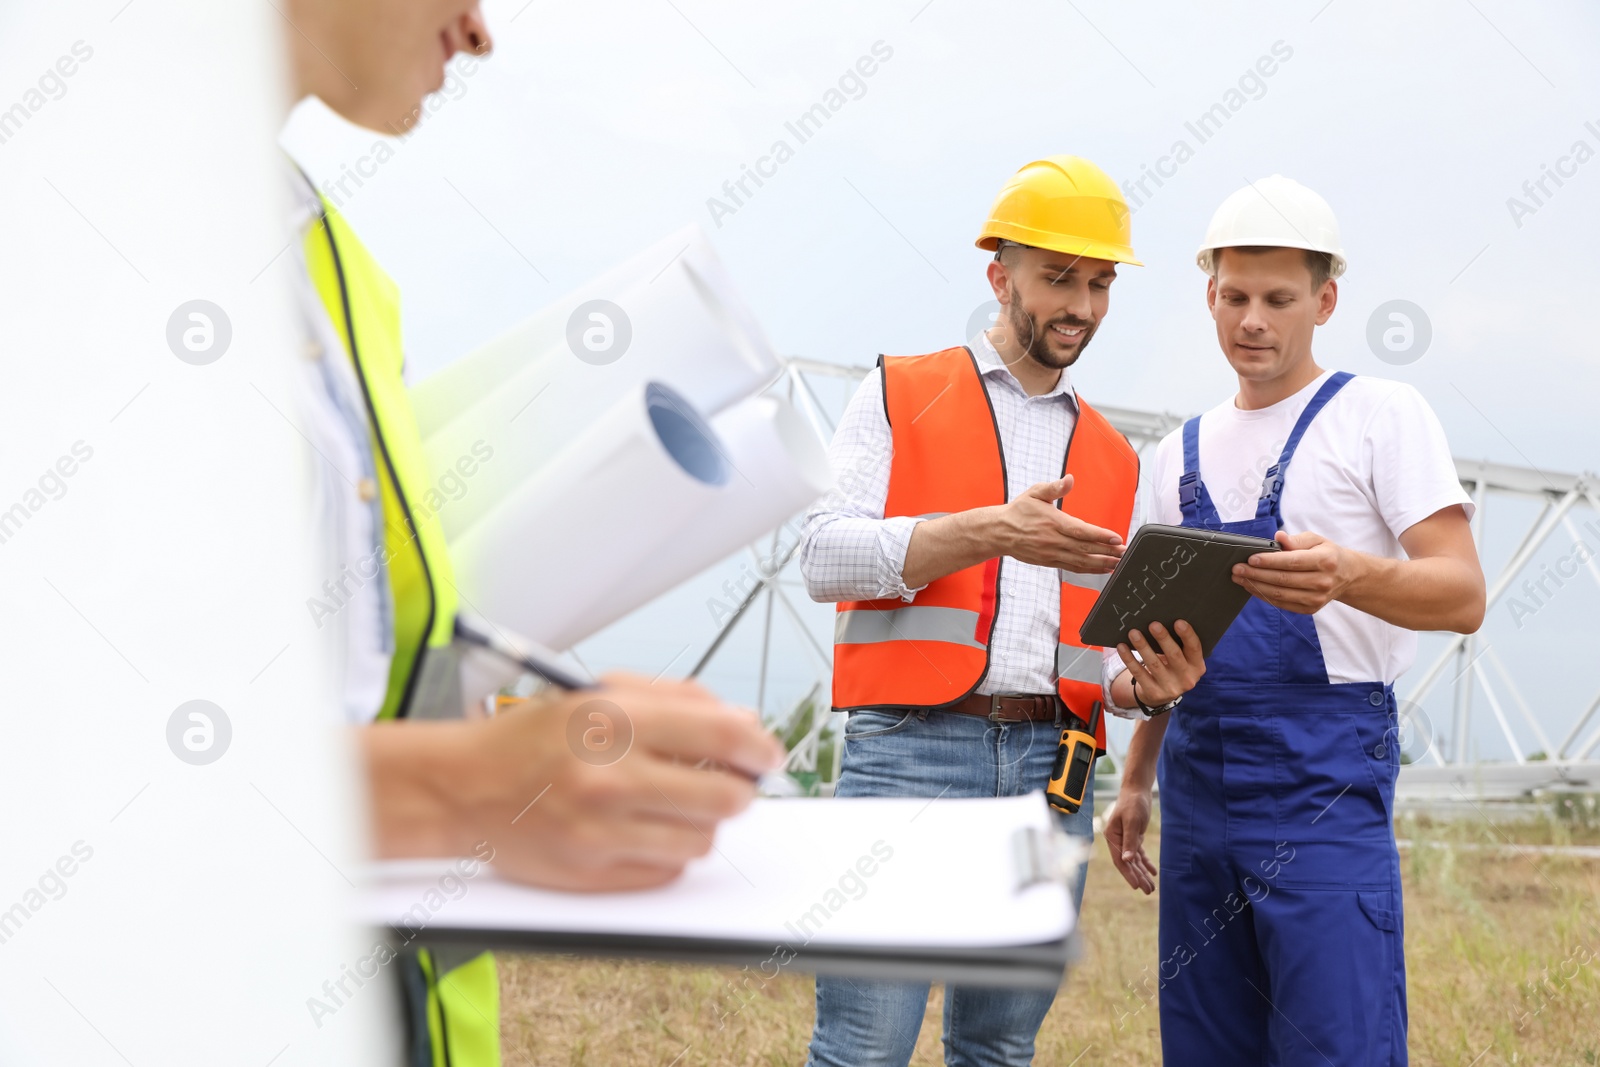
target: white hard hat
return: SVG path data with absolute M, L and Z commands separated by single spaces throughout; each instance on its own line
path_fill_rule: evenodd
M 1201 269 L 1209 275 L 1213 272 L 1213 252 L 1221 248 L 1247 246 L 1290 247 L 1332 254 L 1331 277 L 1339 278 L 1346 268 L 1337 221 L 1330 206 L 1320 195 L 1300 183 L 1276 174 L 1248 184 L 1227 198 L 1214 213 L 1196 260 Z

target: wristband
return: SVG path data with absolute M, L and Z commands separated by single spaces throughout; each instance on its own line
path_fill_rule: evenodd
M 1137 679 L 1130 676 L 1131 687 L 1135 701 L 1142 712 L 1149 716 L 1154 717 L 1169 712 L 1177 706 L 1182 700 L 1181 694 L 1165 704 L 1154 707 L 1146 705 L 1140 697 L 1137 691 Z

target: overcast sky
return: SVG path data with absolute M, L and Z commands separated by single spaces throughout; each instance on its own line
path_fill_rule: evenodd
M 373 135 L 302 113 L 290 139 L 316 178 L 338 179 L 346 167 L 373 175 L 337 194 L 358 230 L 403 288 L 410 361 L 419 375 L 448 363 L 569 288 L 688 221 L 704 226 L 780 351 L 851 365 L 958 344 L 989 293 L 974 235 L 997 189 L 1023 162 L 1059 152 L 1088 156 L 1120 180 L 1140 180 L 1133 241 L 1146 267 L 1122 269 L 1106 323 L 1073 375 L 1086 396 L 1104 403 L 1190 414 L 1229 396 L 1233 381 L 1215 341 L 1193 255 L 1213 207 L 1247 180 L 1279 172 L 1319 190 L 1339 214 L 1349 266 L 1334 319 L 1316 335 L 1322 365 L 1411 381 L 1435 405 L 1457 454 L 1560 472 L 1600 467 L 1600 365 L 1590 323 L 1600 218 L 1600 19 L 1592 5 L 1471 0 L 1399 4 L 1349 0 L 1207 4 L 894 2 L 662 0 L 579 5 L 512 0 L 485 5 L 497 45 L 493 59 L 454 80 L 418 131 L 381 153 Z M 1485 629 L 1531 698 L 1559 701 L 1551 719 L 1569 723 L 1600 681 L 1538 666 L 1553 649 L 1589 664 L 1597 589 L 1571 584 L 1536 621 Z M 584 647 L 592 660 L 649 668 L 682 641 L 660 633 L 672 618 L 710 640 L 706 597 L 739 569 L 733 564 Z M 1417 304 L 1432 327 L 1428 349 L 1409 363 L 1381 361 L 1367 343 L 1369 318 L 1391 299 Z M 1533 512 L 1494 510 L 1487 549 L 1492 567 L 1504 558 Z M 792 640 L 775 668 L 774 701 L 793 699 L 811 672 Z M 739 699 L 754 700 L 754 666 L 736 644 L 716 682 Z M 788 126 L 818 102 L 834 110 L 804 141 Z M 732 198 L 723 187 L 759 164 L 770 175 Z M 1488 751 L 1498 743 L 1480 699 L 1479 732 Z M 827 612 L 808 613 L 825 637 Z

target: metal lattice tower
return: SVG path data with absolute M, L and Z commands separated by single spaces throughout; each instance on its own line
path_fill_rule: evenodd
M 1482 629 L 1475 635 L 1443 635 L 1443 647 L 1400 678 L 1401 710 L 1396 739 L 1411 762 L 1402 772 L 1402 788 L 1410 794 L 1448 799 L 1521 796 L 1544 788 L 1600 788 L 1600 663 L 1583 663 L 1597 690 L 1556 742 L 1549 727 L 1564 716 L 1558 707 L 1530 702 Z M 839 717 L 827 713 L 832 669 L 830 645 L 818 639 L 791 597 L 805 595 L 797 564 L 800 515 L 750 549 L 758 574 L 690 674 L 698 675 L 717 654 L 732 631 L 757 616 L 762 627 L 757 703 L 767 721 L 787 733 L 806 727 L 791 748 L 788 771 L 820 773 L 826 783 L 837 778 Z M 1559 582 L 1578 581 L 1580 567 L 1594 582 L 1589 591 L 1600 608 L 1600 533 L 1588 541 L 1574 521 L 1575 512 L 1591 511 L 1600 519 L 1600 475 L 1570 474 L 1457 458 L 1458 476 L 1477 506 L 1472 526 L 1482 554 L 1484 529 L 1490 515 L 1514 514 L 1519 504 L 1536 503 L 1539 510 L 1504 564 L 1488 577 L 1488 608 L 1492 610 L 1522 578 L 1541 549 L 1562 533 L 1587 550 L 1570 553 L 1557 564 Z M 801 700 L 773 715 L 766 707 L 775 613 L 781 611 L 798 635 L 803 652 L 815 669 L 815 680 Z M 831 439 L 836 424 L 812 385 L 813 378 L 843 379 L 852 389 L 870 370 L 787 357 L 782 375 L 768 391 L 781 390 L 804 413 L 823 442 Z M 1141 456 L 1185 420 L 1183 416 L 1101 405 L 1099 409 L 1127 437 Z M 1473 758 L 1474 699 L 1480 692 L 1512 760 L 1482 761 Z M 1451 691 L 1446 740 L 1421 706 L 1442 687 Z M 1119 767 L 1129 727 L 1114 728 L 1108 744 Z M 817 766 L 823 748 L 831 749 L 831 768 Z M 1548 589 L 1551 569 L 1545 565 L 1538 587 Z

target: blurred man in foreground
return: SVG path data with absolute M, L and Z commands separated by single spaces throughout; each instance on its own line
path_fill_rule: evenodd
M 622 890 L 665 884 L 707 851 L 717 822 L 744 809 L 754 795 L 753 778 L 778 763 L 783 751 L 748 711 L 725 705 L 697 684 L 608 674 L 599 690 L 542 696 L 486 720 L 462 720 L 456 633 L 457 596 L 439 518 L 414 504 L 433 483 L 406 390 L 396 287 L 333 208 L 297 173 L 294 261 L 305 334 L 304 431 L 322 457 L 322 499 L 333 574 L 381 575 L 356 586 L 328 629 L 343 640 L 345 709 L 360 731 L 378 857 L 448 857 L 490 853 L 501 875 L 565 890 Z M 475 0 L 291 0 L 287 14 L 295 98 L 314 94 L 346 119 L 381 133 L 401 133 L 416 123 L 424 97 L 442 86 L 446 65 L 458 51 L 485 56 L 493 46 Z M 497 979 L 491 955 L 424 950 L 403 960 L 411 1063 L 488 1067 L 499 1064 Z M 584 760 L 569 744 L 568 722 L 575 717 L 631 732 L 631 747 L 612 762 Z

